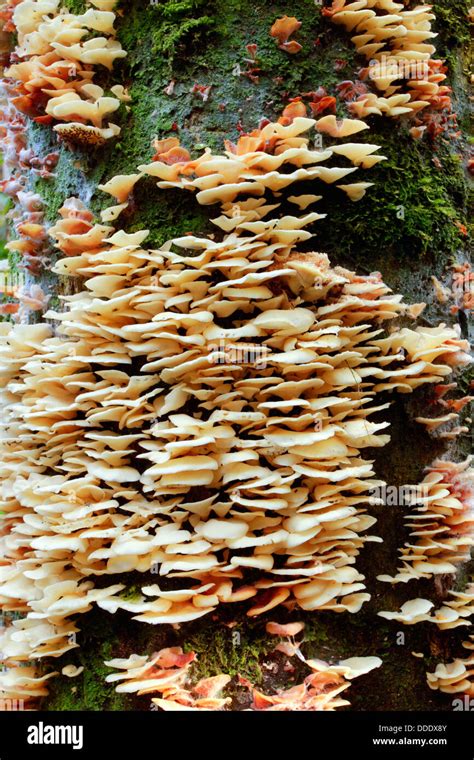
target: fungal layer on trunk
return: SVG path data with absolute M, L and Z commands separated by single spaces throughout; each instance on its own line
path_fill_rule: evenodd
M 411 309 L 383 283 L 380 273 L 364 276 L 330 264 L 326 254 L 300 249 L 312 236 L 306 228 L 319 218 L 318 213 L 286 213 L 286 200 L 304 212 L 315 196 L 305 190 L 339 180 L 372 157 L 376 146 L 344 144 L 337 158 L 353 165 L 321 167 L 326 151 L 311 149 L 306 133 L 316 122 L 285 114 L 282 122 L 264 126 L 215 157 L 209 151 L 193 161 L 176 142 L 157 143 L 157 160 L 139 171 L 157 177 L 160 187 L 191 190 L 202 205 L 221 204 L 213 235 L 183 235 L 152 251 L 144 247 L 147 231 L 128 233 L 94 221 L 91 213 L 77 200 L 69 198 L 50 232 L 63 256 L 54 267 L 57 274 L 83 276 L 84 290 L 62 299 L 64 308 L 44 315 L 58 325 L 1 326 L 0 369 L 4 415 L 1 457 L 2 504 L 5 548 L 0 587 L 1 608 L 25 614 L 3 648 L 12 657 L 58 656 L 68 648 L 71 619 L 97 605 L 112 613 L 122 608 L 144 623 L 180 624 L 210 613 L 220 605 L 244 601 L 249 616 L 259 615 L 281 604 L 313 611 L 357 612 L 369 596 L 355 561 L 365 542 L 380 540 L 367 533 L 376 521 L 367 513 L 371 490 L 380 484 L 362 450 L 388 443 L 387 422 L 370 419 L 389 405 L 377 397 L 381 391 L 409 393 L 425 383 L 439 383 L 466 360 L 467 345 L 453 328 L 383 328 Z M 322 118 L 315 126 L 348 137 L 366 127 L 363 123 Z M 122 205 L 140 175 L 112 179 L 107 188 Z M 132 570 L 144 574 L 140 590 L 131 594 L 126 587 Z
M 450 87 L 441 84 L 446 78 L 444 62 L 433 58 L 437 48 L 430 41 L 437 36 L 431 29 L 431 23 L 435 18 L 431 5 L 418 5 L 407 8 L 406 4 L 383 0 L 333 0 L 332 4 L 321 11 L 334 23 L 342 26 L 353 35 L 351 39 L 360 55 L 364 56 L 370 65 L 363 71 L 364 77 L 373 84 L 375 92 L 360 95 L 349 107 L 353 115 L 362 118 L 374 114 L 396 117 L 406 114 L 414 115 L 428 106 L 437 110 L 450 108 Z
M 471 548 L 474 544 L 474 472 L 469 459 L 461 463 L 455 463 L 443 460 L 436 460 L 430 468 L 419 486 L 414 488 L 419 492 L 414 496 L 414 512 L 408 515 L 406 524 L 411 530 L 409 541 L 399 550 L 401 563 L 396 576 L 381 575 L 378 580 L 394 583 L 405 583 L 413 579 L 431 578 L 437 575 L 456 573 L 460 564 L 469 561 Z
M 126 53 L 115 38 L 113 3 L 107 3 L 90 8 L 83 14 L 75 15 L 60 6 L 60 0 L 23 0 L 19 3 L 4 3 L 3 6 L 11 6 L 10 20 L 7 26 L 17 33 L 15 60 L 4 73 L 14 84 L 15 96 L 11 101 L 17 109 L 39 123 L 55 123 L 54 129 L 63 140 L 82 146 L 99 146 L 120 133 L 120 128 L 114 123 L 107 121 L 108 116 L 117 111 L 124 97 L 123 88 L 117 89 L 117 97 L 105 96 L 104 90 L 93 82 L 96 68 L 101 66 L 111 70 L 115 61 L 125 57 Z

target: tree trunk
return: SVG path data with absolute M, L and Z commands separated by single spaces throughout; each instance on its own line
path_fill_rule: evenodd
M 117 174 L 130 174 L 153 157 L 152 139 L 176 135 L 192 155 L 199 155 L 205 145 L 220 153 L 224 139 L 237 140 L 240 131 L 250 132 L 265 118 L 276 120 L 290 99 L 323 86 L 330 95 L 341 80 L 355 80 L 362 61 L 356 54 L 348 33 L 321 14 L 321 7 L 310 0 L 296 0 L 291 4 L 253 0 L 131 0 L 118 6 L 117 35 L 128 55 L 100 84 L 124 83 L 133 99 L 119 111 L 120 137 L 93 153 L 61 145 L 55 180 L 36 178 L 35 187 L 47 205 L 47 221 L 53 224 L 66 197 L 80 197 L 96 214 L 110 201 L 96 187 Z M 377 617 L 379 610 L 397 610 L 408 598 L 426 597 L 441 605 L 448 588 L 463 588 L 473 567 L 463 566 L 456 578 L 395 586 L 377 581 L 376 575 L 395 573 L 399 548 L 408 539 L 401 507 L 379 506 L 370 510 L 378 519 L 375 531 L 384 543 L 366 545 L 356 563 L 373 598 L 357 614 L 276 610 L 258 618 L 247 618 L 244 605 L 221 605 L 215 613 L 178 627 L 150 626 L 132 621 L 127 613 L 109 614 L 97 608 L 80 618 L 79 648 L 62 657 L 61 664 L 85 665 L 85 671 L 73 681 L 63 676 L 50 680 L 50 693 L 43 706 L 47 710 L 150 710 L 150 698 L 119 695 L 104 680 L 109 671 L 103 660 L 153 652 L 165 646 L 180 645 L 197 652 L 196 676 L 211 676 L 223 672 L 248 678 L 268 692 L 300 682 L 304 667 L 289 673 L 282 668 L 283 658 L 272 652 L 276 640 L 264 632 L 268 620 L 305 622 L 305 654 L 330 662 L 353 656 L 378 655 L 384 665 L 351 685 L 349 697 L 353 710 L 451 710 L 451 696 L 428 690 L 425 673 L 436 663 L 459 655 L 463 636 L 457 631 L 441 631 L 427 623 L 407 627 Z M 388 159 L 368 172 L 374 185 L 358 204 L 334 193 L 317 208 L 329 215 L 314 226 L 313 249 L 329 254 L 331 262 L 363 274 L 380 271 L 386 283 L 411 303 L 427 302 L 420 324 L 459 323 L 464 335 L 467 329 L 464 313 L 450 314 L 451 302 L 439 303 L 431 278 L 435 276 L 443 285 L 450 282 L 449 266 L 466 260 L 467 172 L 465 166 L 467 115 L 466 87 L 468 7 L 464 0 L 435 0 L 437 57 L 446 58 L 460 130 L 415 140 L 403 120 L 371 116 L 369 138 Z M 469 451 L 469 438 L 464 435 L 452 441 L 430 435 L 414 418 L 428 415 L 430 389 L 398 396 L 384 416 L 391 424 L 389 445 L 364 452 L 365 458 L 374 459 L 377 476 L 394 486 L 421 482 L 424 468 L 441 455 L 460 462 Z M 153 178 L 145 178 L 135 187 L 132 204 L 119 219 L 127 231 L 150 230 L 147 246 L 155 249 L 174 236 L 211 232 L 209 213 L 189 192 L 159 191 Z M 303 49 L 294 56 L 280 49 L 269 31 L 275 20 L 288 12 L 303 23 L 296 36 Z M 59 147 L 50 126 L 29 123 L 30 143 L 40 156 Z M 41 282 L 56 296 L 69 291 L 71 285 L 45 271 Z M 234 708 L 247 705 L 236 682 L 231 687 Z M 141 580 L 137 572 L 127 580 L 131 597 Z M 64 0 L 75 12 L 83 10 L 82 0 Z M 256 64 L 253 60 L 246 46 L 256 44 Z M 467 389 L 470 374 L 466 371 L 459 385 Z M 347 115 L 339 98 L 337 113 Z

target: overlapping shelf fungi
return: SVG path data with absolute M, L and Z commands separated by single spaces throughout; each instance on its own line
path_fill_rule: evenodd
M 141 175 L 155 176 L 161 189 L 186 188 L 202 204 L 220 204 L 214 234 L 177 237 L 157 250 L 145 249 L 146 231 L 129 234 L 98 223 L 79 201 L 69 198 L 50 233 L 63 256 L 54 267 L 57 274 L 85 277 L 85 289 L 63 299 L 65 309 L 44 315 L 58 326 L 1 324 L 2 429 L 2 555 L 0 605 L 23 616 L 2 632 L 1 645 L 9 668 L 0 677 L 2 694 L 33 699 L 46 693 L 47 674 L 19 665 L 58 657 L 75 646 L 76 618 L 95 604 L 112 613 L 121 608 L 142 622 L 180 624 L 208 614 L 223 603 L 244 602 L 253 617 L 282 604 L 307 610 L 358 611 L 369 596 L 354 562 L 365 542 L 381 540 L 367 533 L 376 520 L 366 512 L 370 491 L 379 484 L 362 450 L 388 443 L 387 424 L 370 418 L 390 406 L 385 392 L 409 393 L 425 383 L 438 383 L 467 361 L 467 344 L 452 327 L 398 327 L 394 321 L 403 315 L 416 317 L 422 307 L 405 305 L 375 273 L 365 277 L 331 264 L 325 254 L 297 250 L 312 237 L 306 228 L 321 216 L 308 209 L 320 196 L 304 192 L 305 182 L 321 188 L 379 160 L 377 146 L 348 142 L 315 151 L 310 142 L 315 129 L 340 139 L 367 128 L 362 121 L 294 117 L 291 105 L 277 123 L 269 123 L 214 156 L 209 150 L 194 161 L 175 139 L 156 142 L 156 159 L 133 175 L 116 177 L 104 187 L 120 204 L 105 211 L 105 219 L 115 217 Z M 143 573 L 141 595 L 126 595 L 129 572 Z M 352 198 L 359 198 L 368 184 L 359 182 L 341 185 Z M 445 477 L 444 489 L 455 488 Z M 339 165 L 323 165 L 332 157 Z
M 433 465 L 420 485 L 420 490 L 415 499 L 416 504 L 414 512 L 408 515 L 407 525 L 411 530 L 409 539 L 400 551 L 401 566 L 395 576 L 380 575 L 379 580 L 395 583 L 407 583 L 411 581 L 444 576 L 455 573 L 460 564 L 469 561 L 474 539 L 474 473 L 468 462 L 456 464 L 448 461 L 437 460 Z M 472 629 L 471 619 L 474 613 L 474 583 L 470 582 L 463 591 L 449 591 L 445 603 L 433 612 L 434 602 L 424 598 L 414 598 L 404 603 L 399 611 L 380 611 L 379 616 L 407 625 L 428 622 L 436 625 L 441 631 L 468 626 Z M 464 694 L 470 697 L 474 696 L 473 664 L 474 658 L 471 653 L 466 660 L 459 658 L 448 664 L 438 664 L 434 673 L 427 672 L 427 680 L 429 688 L 451 694 Z M 473 649 L 472 634 L 470 640 L 463 643 L 467 649 Z
M 152 708 L 166 710 L 227 710 L 232 703 L 232 697 L 222 695 L 222 691 L 232 679 L 226 674 L 201 679 L 197 682 L 193 679 L 192 664 L 195 659 L 195 652 L 183 652 L 180 647 L 164 648 L 150 657 L 133 655 L 125 659 L 119 658 L 107 661 L 106 665 L 117 670 L 106 677 L 107 682 L 116 684 L 116 692 L 121 693 L 135 693 L 139 695 L 161 695 L 151 699 Z M 271 711 L 331 711 L 351 704 L 341 697 L 341 693 L 349 688 L 351 680 L 381 666 L 382 660 L 376 657 L 354 657 L 331 665 L 319 660 L 306 660 L 293 636 L 305 629 L 302 623 L 281 625 L 270 622 L 266 627 L 267 633 L 287 637 L 274 648 L 291 658 L 298 657 L 310 671 L 303 681 L 287 689 L 278 690 L 275 694 L 266 694 L 256 687 L 247 679 L 239 677 L 238 684 L 250 692 L 252 699 L 247 709 Z M 287 660 L 288 665 L 292 668 L 291 661 Z
M 101 68 L 111 70 L 115 61 L 127 55 L 114 35 L 115 0 L 87 0 L 91 7 L 83 14 L 75 15 L 60 5 L 61 0 L 8 0 L 0 5 L 4 31 L 17 33 L 17 43 L 14 53 L 16 61 L 6 69 L 2 85 L 19 111 L 41 123 L 53 123 L 54 129 L 62 139 L 82 146 L 102 144 L 120 133 L 120 126 L 107 120 L 128 97 L 122 85 L 111 86 L 112 96 L 105 96 L 103 88 L 93 82 L 96 71 Z
M 446 78 L 444 62 L 433 57 L 437 50 L 431 41 L 438 35 L 431 30 L 431 22 L 436 18 L 430 5 L 416 4 L 407 8 L 405 3 L 388 0 L 333 0 L 331 5 L 323 8 L 323 13 L 334 23 L 342 26 L 353 35 L 351 39 L 358 53 L 366 59 L 368 65 L 363 74 L 374 86 L 375 92 L 360 95 L 349 107 L 353 115 L 363 118 L 371 114 L 385 114 L 390 117 L 397 117 L 404 114 L 414 115 L 428 107 L 438 110 L 450 107 L 450 87 L 441 84 Z

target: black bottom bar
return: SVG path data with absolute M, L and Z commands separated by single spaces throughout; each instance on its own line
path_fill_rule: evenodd
M 407 754 L 425 760 L 441 758 L 455 758 L 459 760 L 474 760 L 474 724 L 471 711 L 420 713 L 411 712 L 377 713 L 362 712 L 312 713 L 201 712 L 151 713 L 33 712 L 0 712 L 0 760 L 22 760 L 26 758 L 93 758 L 105 752 L 105 760 L 136 760 L 153 755 L 153 760 L 166 756 L 168 760 L 175 754 L 180 760 L 189 752 L 225 758 L 226 753 L 262 753 L 262 759 L 277 751 L 279 760 L 287 752 L 290 760 L 297 757 L 324 757 L 340 760 L 357 752 L 365 758 L 403 757 Z

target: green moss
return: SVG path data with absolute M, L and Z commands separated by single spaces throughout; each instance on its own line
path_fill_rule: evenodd
M 59 153 L 59 160 L 54 170 L 54 177 L 47 179 L 36 176 L 34 180 L 34 190 L 41 195 L 45 209 L 45 217 L 47 222 L 54 223 L 58 216 L 58 212 L 66 199 L 71 196 L 84 196 L 90 183 L 88 176 L 89 162 L 97 161 L 98 154 L 87 156 L 80 152 L 72 150 L 65 145 L 57 142 L 56 135 L 50 128 L 29 121 L 28 128 L 28 141 L 38 156 L 43 156 L 53 152 Z
M 87 9 L 87 3 L 83 0 L 62 0 L 62 6 L 66 8 L 70 12 L 78 15 L 84 13 Z
M 222 672 L 232 676 L 240 675 L 249 679 L 256 684 L 260 683 L 262 678 L 262 659 L 274 648 L 276 641 L 266 635 L 264 626 L 260 620 L 256 623 L 247 619 L 231 628 L 222 625 L 217 626 L 206 619 L 202 620 L 198 630 L 189 634 L 185 640 L 185 650 L 196 652 L 197 658 L 193 672 L 196 679 L 217 675 Z
M 474 582 L 474 559 L 467 563 L 461 568 L 459 573 L 457 574 L 455 586 L 455 591 L 464 591 L 468 585 Z
M 48 304 L 48 308 L 52 310 L 56 311 L 60 310 L 62 304 L 61 300 L 57 294 L 53 293 Z
M 154 55 L 161 54 L 168 65 L 172 64 L 174 58 L 180 54 L 192 34 L 195 41 L 203 34 L 212 29 L 215 23 L 214 18 L 207 14 L 212 8 L 212 3 L 201 0 L 183 0 L 183 2 L 167 2 L 151 3 L 146 1 L 137 3 L 132 12 L 132 23 L 121 29 L 120 37 L 123 45 L 126 49 L 135 49 L 137 38 L 142 39 L 145 35 L 150 41 L 150 47 L 147 51 L 148 60 L 151 51 Z
M 325 240 L 325 249 L 337 255 L 343 250 L 351 255 L 356 252 L 369 262 L 377 259 L 382 248 L 385 258 L 414 259 L 437 250 L 444 256 L 455 253 L 466 242 L 456 222 L 465 223 L 467 210 L 467 185 L 460 157 L 441 145 L 435 161 L 430 145 L 418 143 L 400 132 L 395 143 L 384 124 L 375 123 L 369 140 L 381 145 L 380 153 L 387 156 L 387 160 L 371 170 L 369 180 L 375 183 L 361 203 L 353 203 L 340 197 L 337 190 L 330 192 L 319 208 L 329 213 L 328 219 L 316 226 L 318 238 Z
M 472 384 L 474 381 L 474 365 L 472 364 L 462 373 L 458 382 L 459 386 L 461 392 L 467 394 L 470 388 L 472 388 Z
M 173 21 L 164 23 L 160 28 L 153 36 L 153 53 L 161 53 L 167 56 L 171 62 L 182 46 L 192 33 L 195 39 L 202 33 L 211 29 L 215 23 L 214 19 L 206 15 L 200 17 L 187 19 L 177 24 Z
M 156 3 L 153 5 L 159 13 L 165 18 L 177 20 L 183 14 L 190 13 L 191 15 L 195 14 L 198 10 L 204 9 L 213 4 L 208 2 L 208 0 L 165 0 L 164 2 Z
M 435 42 L 438 55 L 444 57 L 452 53 L 452 51 L 468 44 L 470 40 L 470 35 L 468 13 L 471 3 L 467 0 L 437 0 L 434 10 L 436 16 L 436 20 L 433 26 L 439 35 Z
M 116 656 L 120 645 L 117 633 L 113 628 L 111 618 L 96 608 L 86 615 L 81 616 L 79 623 L 81 630 L 77 635 L 80 648 L 72 650 L 58 660 L 51 660 L 45 669 L 60 671 L 66 665 L 83 666 L 84 670 L 78 677 L 70 678 L 60 675 L 50 680 L 50 694 L 42 708 L 51 711 L 74 710 L 95 711 L 129 709 L 130 703 L 126 695 L 117 694 L 113 686 L 106 683 L 105 678 L 111 671 L 103 662 Z
M 8 221 L 8 213 L 13 205 L 12 200 L 8 197 L 0 193 L 0 259 L 8 259 L 8 250 L 5 246 L 7 241 Z
M 136 600 L 142 597 L 141 586 L 135 584 L 131 584 L 125 589 L 120 593 L 120 598 L 129 601 Z

